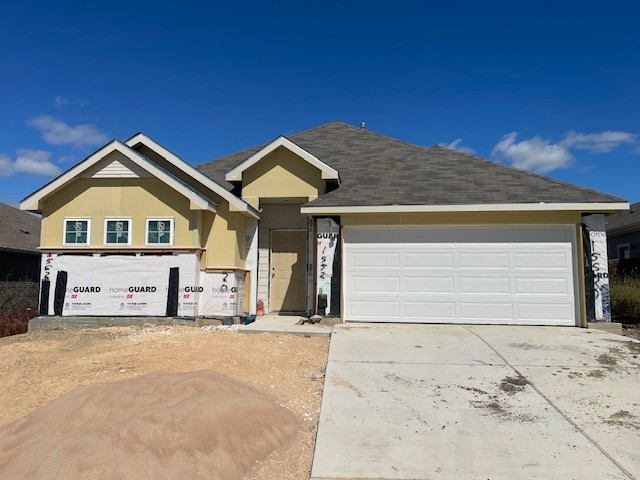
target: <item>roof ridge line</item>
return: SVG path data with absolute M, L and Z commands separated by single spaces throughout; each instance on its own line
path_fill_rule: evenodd
M 345 125 L 357 131 L 359 131 L 382 138 L 388 140 L 407 146 L 417 149 L 425 151 L 432 147 L 429 147 L 422 146 L 415 144 L 402 140 L 371 130 L 363 129 L 341 122 L 334 122 L 336 123 L 340 123 Z

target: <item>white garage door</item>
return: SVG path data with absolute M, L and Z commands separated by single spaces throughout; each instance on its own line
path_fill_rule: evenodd
M 533 227 L 474 227 L 438 228 L 414 227 L 372 228 L 348 227 L 344 229 L 344 303 L 345 321 L 501 324 L 576 325 L 576 303 L 574 295 L 573 257 L 574 231 L 572 226 L 537 226 Z

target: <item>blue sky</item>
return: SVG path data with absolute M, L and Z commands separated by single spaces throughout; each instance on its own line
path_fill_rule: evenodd
M 622 197 L 632 202 L 640 201 L 640 35 L 637 24 L 640 13 L 639 2 L 330 2 L 233 2 L 225 5 L 182 2 L 5 2 L 0 20 L 0 201 L 14 204 L 113 138 L 124 139 L 141 130 L 194 165 L 285 135 L 337 120 L 356 125 L 365 120 L 368 129 L 420 145 L 444 144 L 489 159 Z

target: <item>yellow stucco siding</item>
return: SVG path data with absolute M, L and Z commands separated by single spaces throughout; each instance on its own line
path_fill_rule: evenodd
M 257 207 L 260 198 L 275 198 L 288 197 L 303 198 L 311 200 L 316 198 L 324 193 L 325 183 L 321 176 L 321 172 L 315 167 L 285 148 L 280 148 L 271 153 L 249 168 L 243 174 L 242 198 L 252 205 Z
M 203 216 L 202 227 L 202 236 L 205 240 L 204 245 L 206 249 L 205 258 L 205 269 L 221 269 L 233 267 L 243 270 L 246 266 L 246 252 L 245 241 L 247 218 L 238 213 L 229 211 L 228 203 L 219 204 L 217 215 L 206 211 Z
M 188 173 L 177 167 L 169 161 L 154 151 L 144 145 L 140 145 L 135 149 L 150 159 L 155 163 L 174 176 L 197 191 L 200 192 L 217 203 L 226 202 L 221 196 L 195 179 Z
M 193 231 L 196 227 L 196 212 L 190 210 L 189 200 L 157 179 L 79 179 L 44 201 L 43 216 L 45 218 L 42 248 L 55 248 L 63 246 L 64 218 L 91 218 L 90 247 L 95 248 L 104 247 L 104 229 L 105 218 L 128 218 L 132 220 L 131 229 L 131 247 L 145 247 L 146 218 L 174 218 L 174 247 L 196 247 Z
M 118 250 L 134 249 L 140 251 L 154 247 L 146 246 L 146 219 L 151 218 L 166 218 L 174 220 L 174 240 L 172 248 L 205 249 L 204 266 L 209 269 L 224 268 L 245 269 L 246 254 L 245 250 L 246 218 L 238 212 L 230 212 L 228 203 L 223 200 L 218 209 L 218 214 L 208 211 L 190 210 L 190 203 L 188 199 L 159 180 L 155 179 L 77 179 L 77 180 L 45 200 L 43 209 L 42 236 L 42 248 L 46 250 L 65 248 L 63 242 L 65 218 L 91 218 L 90 245 L 73 247 L 88 250 L 105 249 L 105 219 L 116 218 L 131 219 L 131 246 L 111 247 Z
M 458 212 L 448 212 L 444 213 L 414 213 L 392 214 L 346 214 L 341 216 L 341 226 L 386 225 L 490 225 L 513 224 L 578 224 L 582 221 L 580 212 Z

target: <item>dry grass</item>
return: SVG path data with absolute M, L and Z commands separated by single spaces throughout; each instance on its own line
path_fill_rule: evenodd
M 640 321 L 640 277 L 635 276 L 627 276 L 623 277 L 616 277 L 612 278 L 610 288 L 611 306 L 613 315 L 615 319 L 624 323 L 636 323 Z
M 33 318 L 37 313 L 39 286 L 39 282 L 17 281 L 2 281 L 0 284 L 0 337 L 4 337 L 24 333 L 26 333 L 29 319 Z
M 28 308 L 28 309 L 6 313 L 0 313 L 0 338 L 15 335 L 27 333 L 28 321 L 36 315 L 36 310 Z

